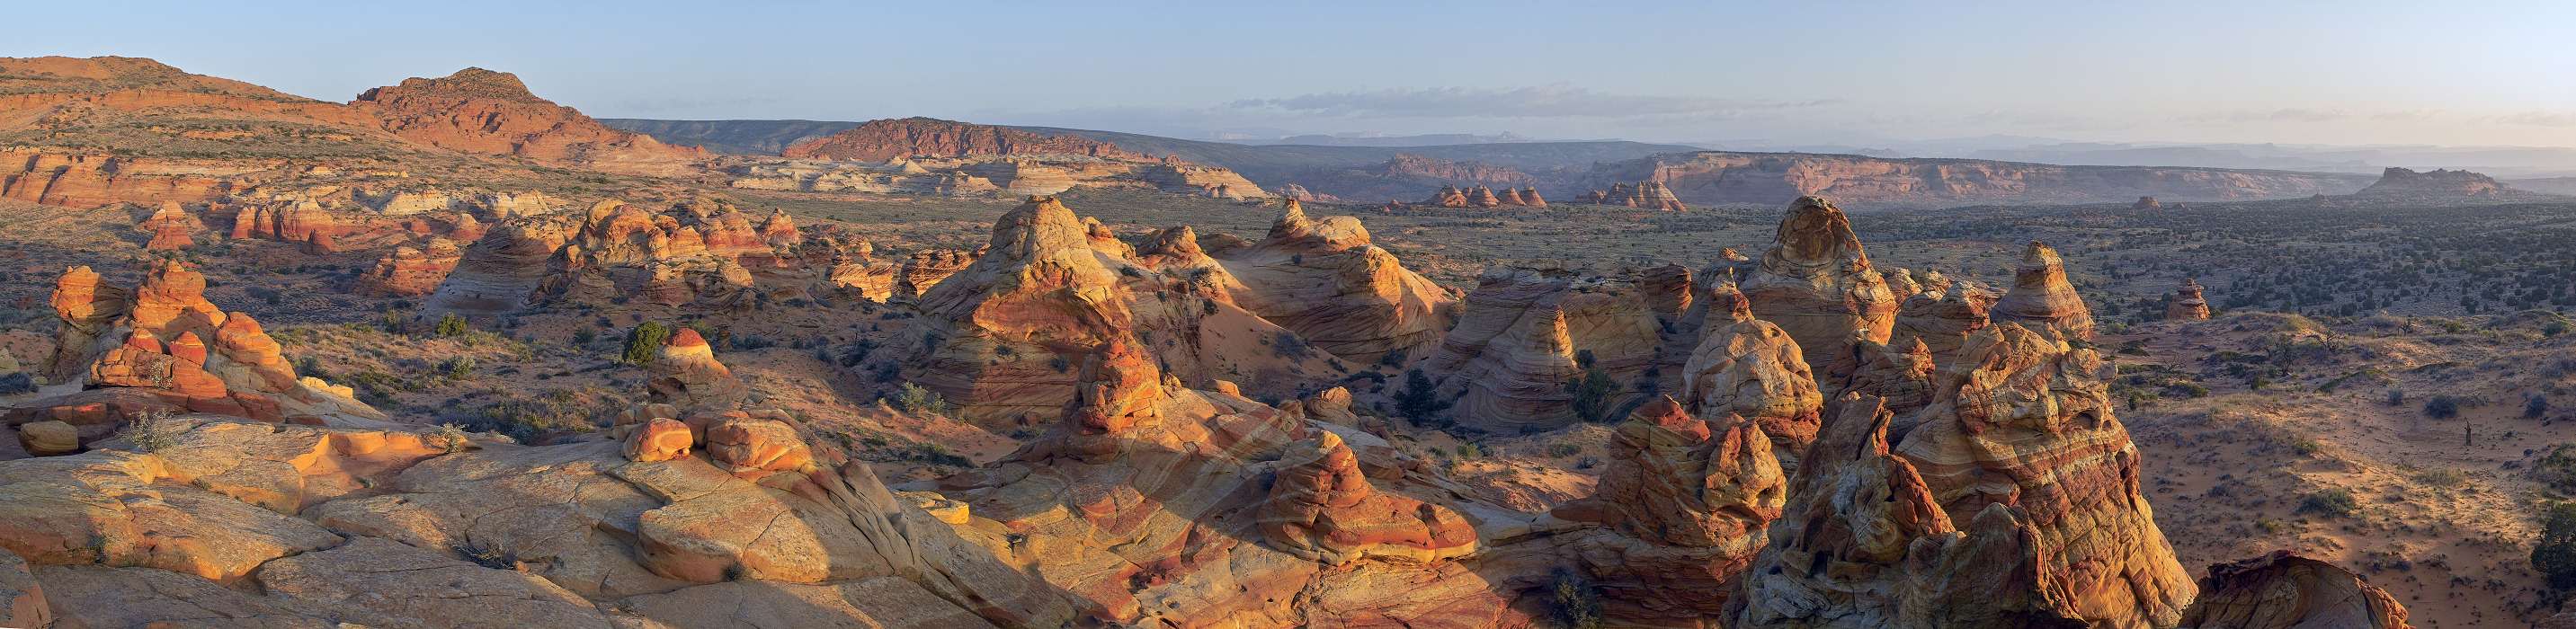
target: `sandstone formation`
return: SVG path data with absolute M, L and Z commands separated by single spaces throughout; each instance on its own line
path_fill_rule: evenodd
M 1904 159 L 1809 153 L 1706 152 L 1662 154 L 1630 160 L 1597 164 L 1586 179 L 1595 191 L 1618 182 L 1649 181 L 1670 188 L 1681 202 L 1704 205 L 1731 203 L 1773 204 L 1790 202 L 1802 196 L 1823 196 L 1854 207 L 1949 207 L 1982 203 L 2044 204 L 2127 203 L 2146 195 L 2170 202 L 2294 198 L 2318 194 L 2347 194 L 2368 184 L 2368 176 L 2204 168 L 2101 166 L 2070 166 L 1962 159 Z
M 461 261 L 464 254 L 454 241 L 443 238 L 433 238 L 425 250 L 407 246 L 399 247 L 379 260 L 376 265 L 357 279 L 357 290 L 362 294 L 385 296 L 420 296 L 432 294 Z
M 1386 258 L 1384 270 L 1364 269 L 1353 279 L 1329 251 L 1294 261 L 1254 258 L 1251 264 L 1301 262 L 1325 268 L 1326 276 L 1287 275 L 1307 267 L 1276 271 L 1209 256 L 1184 229 L 1167 230 L 1141 251 L 1090 225 L 1053 197 L 1034 197 L 997 221 L 987 253 L 923 293 L 917 303 L 929 328 L 892 352 L 918 383 L 938 391 L 966 417 L 985 422 L 1043 423 L 1075 396 L 1079 380 L 1065 365 L 1141 333 L 1175 339 L 1150 349 L 1155 359 L 1193 381 L 1228 380 L 1258 382 L 1266 392 L 1281 393 L 1303 374 L 1327 374 L 1341 333 L 1379 342 L 1425 332 L 1385 328 L 1403 324 L 1430 325 L 1429 318 L 1388 320 L 1408 313 L 1367 310 L 1399 307 L 1402 302 L 1381 302 L 1380 286 L 1363 286 L 1358 296 L 1340 297 L 1346 281 L 1371 281 L 1400 272 L 1434 296 L 1438 290 Z M 1290 282 L 1308 293 L 1264 292 L 1264 281 Z M 1278 304 L 1285 316 L 1255 310 L 1255 304 Z M 1308 311 L 1327 318 L 1318 322 L 1294 317 Z M 1387 255 L 1372 247 L 1346 255 Z M 1294 327 L 1307 322 L 1325 324 L 1308 330 Z
M 1291 444 L 1260 514 L 1261 527 L 1268 539 L 1297 554 L 1310 555 L 1329 564 L 1344 564 L 1369 556 L 1398 557 L 1427 562 L 1474 552 L 1478 535 L 1455 511 L 1410 498 L 1375 491 L 1351 450 L 1334 432 L 1321 431 L 1312 439 Z
M 1788 480 L 1773 455 L 1773 447 L 1758 425 L 1732 417 L 1720 423 L 1705 422 L 1686 413 L 1680 404 L 1667 396 L 1643 406 L 1617 427 L 1611 446 L 1611 459 L 1595 495 L 1555 508 L 1555 517 L 1604 525 L 1613 534 L 1582 538 L 1568 546 L 1603 588 L 1607 615 L 1627 622 L 1671 626 L 1697 626 L 1722 615 L 1742 573 L 1765 543 L 1768 524 L 1780 515 Z
M 2204 320 L 2209 318 L 2211 314 L 2207 301 L 2203 295 L 2203 287 L 2193 279 L 2187 277 L 2170 299 L 2164 317 L 2169 320 Z
M 159 251 L 183 249 L 194 244 L 192 233 L 204 227 L 193 216 L 189 214 L 176 201 L 164 202 L 155 213 L 137 225 L 137 229 L 150 235 L 145 246 L 146 250 Z
M 672 175 L 686 172 L 688 163 L 708 155 L 700 148 L 667 146 L 645 135 L 611 129 L 571 108 L 534 96 L 514 74 L 468 67 L 444 78 L 409 78 L 397 85 L 370 89 L 348 104 L 379 119 L 384 130 L 414 142 L 470 153 L 515 156 L 542 161 L 578 164 L 599 169 L 640 174 Z
M 1034 155 L 1066 155 L 1106 158 L 1149 159 L 1143 155 L 1128 152 L 1110 144 L 1069 136 L 1053 136 L 1003 127 L 917 117 L 876 120 L 827 136 L 797 142 L 784 149 L 783 157 L 882 162 L 891 159 L 921 156 L 946 157 Z
M 0 462 L 0 546 L 34 567 L 26 584 L 0 573 L 0 585 L 42 587 L 48 598 L 85 603 L 50 611 L 75 626 L 138 626 L 201 622 L 209 616 L 272 626 L 479 626 L 498 623 L 559 627 L 759 625 L 769 614 L 862 626 L 943 626 L 1058 627 L 1075 618 L 1070 601 L 882 486 L 863 464 L 770 473 L 755 483 L 692 454 L 632 463 L 610 442 L 528 447 L 478 439 L 462 447 L 431 432 L 254 425 L 210 416 L 181 416 L 161 427 L 170 443 L 152 455 L 105 449 L 71 456 Z M 779 607 L 730 618 L 745 600 Z
M 2016 273 L 2013 287 L 1988 309 L 1989 317 L 1998 322 L 2019 322 L 2030 328 L 2050 330 L 2076 340 L 2091 340 L 2093 332 L 2093 320 L 2081 297 L 2066 277 L 2062 260 L 2055 250 L 2034 240 L 2028 246 Z
M 1650 180 L 1634 183 L 1620 182 L 1614 183 L 1606 190 L 1597 190 L 1583 198 L 1586 203 L 1670 211 L 1684 211 L 1688 208 L 1677 198 L 1663 182 Z
M 1480 428 L 1503 431 L 1554 428 L 1585 420 L 1610 421 L 1620 415 L 1583 416 L 1573 385 L 1595 372 L 1617 385 L 1595 412 L 1625 412 L 1639 389 L 1650 390 L 1680 367 L 1685 349 L 1667 347 L 1694 338 L 1682 323 L 1691 290 L 1686 270 L 1678 285 L 1659 285 L 1637 270 L 1609 276 L 1584 274 L 1561 268 L 1499 266 L 1488 270 L 1461 303 L 1459 320 L 1442 339 L 1424 369 L 1441 376 L 1442 390 L 1457 392 L 1455 416 Z
M 703 408 L 728 408 L 742 401 L 747 392 L 746 387 L 715 357 L 711 346 L 695 329 L 683 327 L 671 336 L 650 366 L 654 376 L 647 384 L 651 402 L 673 405 L 682 409 Z
M 1937 271 L 1929 273 L 1922 292 L 1905 297 L 1899 309 L 1888 345 L 1905 346 L 1911 342 L 1925 345 L 1937 362 L 1948 362 L 1967 338 L 1991 325 L 1989 310 L 1999 297 L 1984 288 L 1965 281 L 1953 281 L 1943 277 Z
M 1786 468 L 1795 469 L 1798 457 L 1817 434 L 1824 398 L 1799 342 L 1779 326 L 1754 317 L 1741 293 L 1726 292 L 1717 294 L 1721 303 L 1711 305 L 1709 327 L 1682 370 L 1684 399 L 1692 413 L 1705 417 L 1739 416 L 1759 426 Z
M 2410 627 L 2407 610 L 2390 595 L 2351 571 L 2288 551 L 2276 551 L 2260 557 L 2212 566 L 2198 583 L 2199 595 L 2184 613 L 2180 627 L 2191 629 L 2402 629 Z
M 1150 624 L 1180 627 L 1279 626 L 1367 619 L 1420 626 L 1469 627 L 1529 622 L 1509 607 L 1510 597 L 1454 557 L 1481 545 L 1482 535 L 1470 526 L 1479 513 L 1500 518 L 1494 508 L 1461 502 L 1405 469 L 1388 443 L 1365 433 L 1304 421 L 1238 396 L 1182 388 L 1133 345 L 1121 341 L 1085 360 L 1083 392 L 1047 433 L 993 466 L 941 480 L 942 494 L 965 504 L 969 523 L 958 530 L 1000 555 L 1022 562 L 1085 605 L 1093 621 L 1121 625 Z
M 1847 352 L 1857 330 L 1861 337 L 1880 342 L 1888 341 L 1895 323 L 1899 301 L 1876 272 L 1844 213 L 1824 198 L 1803 196 L 1789 206 L 1770 249 L 1740 285 L 1755 316 L 1777 325 L 1795 339 L 1809 365 L 1829 365 Z
M 1236 297 L 1245 309 L 1294 332 L 1321 350 L 1353 363 L 1368 364 L 1391 352 L 1408 352 L 1432 345 L 1447 326 L 1452 294 L 1404 266 L 1393 254 L 1374 245 L 1358 218 L 1341 215 L 1309 220 L 1298 203 L 1289 200 L 1264 241 L 1247 246 L 1208 251 L 1248 290 Z
M 2154 196 L 2140 196 L 2137 201 L 2133 202 L 2130 207 L 2138 210 L 2159 209 L 2163 207 L 2162 203 Z
M 108 433 L 132 413 L 155 411 L 209 412 L 276 422 L 298 417 L 341 422 L 366 422 L 385 419 L 383 415 L 352 398 L 349 389 L 297 376 L 278 346 L 247 313 L 224 312 L 204 299 L 205 278 L 173 260 L 154 269 L 130 292 L 101 285 L 99 276 L 85 267 L 69 268 L 57 285 L 54 301 L 61 323 L 53 380 L 83 382 L 86 390 L 26 404 L 5 416 L 11 424 L 60 419 Z
M 535 304 L 563 302 L 601 304 L 630 299 L 668 306 L 686 305 L 718 311 L 754 310 L 777 300 L 815 294 L 844 287 L 836 268 L 867 262 L 866 243 L 810 234 L 773 215 L 756 223 L 748 213 L 721 200 L 693 199 L 657 212 L 622 200 L 602 200 L 585 213 L 532 217 L 505 223 L 467 248 L 428 300 L 427 315 L 454 313 L 480 318 L 510 312 Z

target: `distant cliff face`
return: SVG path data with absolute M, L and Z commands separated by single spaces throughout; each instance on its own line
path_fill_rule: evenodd
M 1779 204 L 1807 195 L 1821 195 L 1855 206 L 1924 207 L 1990 203 L 2025 203 L 2030 204 L 2132 202 L 2142 196 L 2188 201 L 2257 199 L 2346 194 L 2364 187 L 2368 176 L 2298 172 L 2156 167 L 2069 166 L 1958 159 L 1892 159 L 1850 155 L 1775 153 L 1702 152 L 1660 155 L 1598 165 L 1578 186 L 1599 190 L 1615 182 L 1659 182 L 1671 190 L 1681 201 L 1693 205 L 1732 203 Z
M 916 117 L 872 121 L 827 136 L 796 142 L 781 152 L 788 158 L 876 161 L 915 156 L 960 157 L 1030 155 L 1076 155 L 1113 158 L 1146 159 L 1144 155 L 1128 152 L 1110 143 L 1063 135 L 1049 135 L 997 126 Z
M 2380 180 L 2359 192 L 2366 196 L 2483 197 L 2495 196 L 2513 191 L 2490 176 L 2465 170 L 2436 170 L 2421 172 L 2399 167 L 2386 168 Z

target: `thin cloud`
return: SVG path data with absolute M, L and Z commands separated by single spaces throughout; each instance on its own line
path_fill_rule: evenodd
M 1828 99 L 1787 101 L 1616 94 L 1563 85 L 1496 89 L 1457 87 L 1318 93 L 1276 98 L 1237 100 L 1224 105 L 1225 109 L 1319 117 L 1381 118 L 1724 118 L 1755 112 L 1829 105 L 1840 102 Z
M 2576 127 L 2576 111 L 2525 111 L 2493 117 L 2493 121 L 2504 124 L 2555 127 Z
M 2203 113 L 2180 117 L 2180 121 L 2210 123 L 2283 122 L 2302 122 L 2313 123 L 2342 121 L 2357 117 L 2353 113 L 2337 109 L 2299 108 L 2294 107 L 2262 110 L 2244 110 Z

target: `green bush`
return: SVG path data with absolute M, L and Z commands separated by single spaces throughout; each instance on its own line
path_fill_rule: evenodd
M 1408 370 L 1403 386 L 1393 397 L 1398 414 L 1416 423 L 1422 423 L 1450 406 L 1449 402 L 1440 398 L 1432 382 L 1424 372 L 1417 368 Z
M 2551 587 L 2561 589 L 2576 588 L 2576 503 L 2558 502 L 2549 505 L 2542 517 L 2543 524 L 2540 536 L 2535 542 L 2531 557 L 2532 566 L 2545 577 Z
M 1619 388 L 1617 384 L 1603 369 L 1588 369 L 1583 377 L 1570 385 L 1574 393 L 1573 409 L 1583 421 L 1598 423 L 1612 420 L 1612 401 Z
M 441 317 L 434 328 L 434 332 L 437 336 L 445 338 L 452 338 L 461 336 L 471 330 L 469 323 L 462 317 L 452 312 Z
M 2428 400 L 2423 408 L 2423 412 L 2426 416 L 2436 419 L 2450 419 L 2458 416 L 2460 404 L 2456 398 L 2449 396 L 2435 396 Z
M 640 324 L 631 330 L 627 336 L 620 361 L 628 364 L 641 366 L 651 364 L 658 356 L 659 351 L 667 342 L 673 332 L 671 328 L 660 323 L 648 321 Z
M 898 393 L 891 400 L 896 407 L 907 413 L 917 415 L 945 415 L 950 410 L 941 395 L 934 391 L 911 382 L 906 382 L 900 386 Z
M 2297 509 L 2298 514 L 2318 514 L 2336 517 L 2350 516 L 2359 510 L 2357 501 L 2347 489 L 2335 488 L 2311 493 L 2305 496 Z
M 1597 629 L 1604 626 L 1599 590 L 1586 578 L 1570 570 L 1559 568 L 1552 573 L 1550 611 L 1559 625 L 1571 629 Z

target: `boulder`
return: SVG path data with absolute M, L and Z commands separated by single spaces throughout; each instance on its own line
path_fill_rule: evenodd
M 2407 610 L 2387 592 L 2368 583 L 2362 576 L 2332 564 L 2284 550 L 2240 561 L 2212 565 L 2198 583 L 2199 595 L 2184 612 L 2180 627 L 2187 629 L 2401 629 L 2410 627 Z

